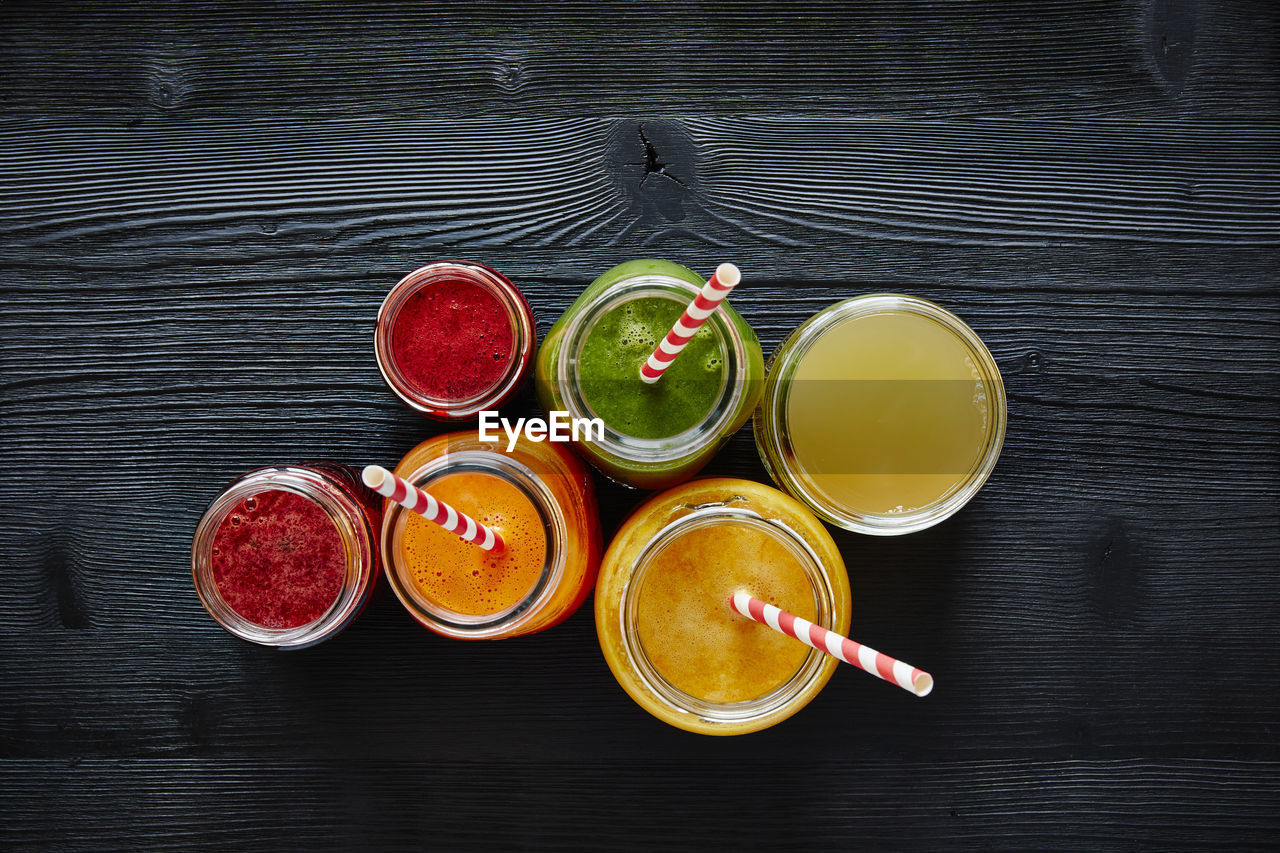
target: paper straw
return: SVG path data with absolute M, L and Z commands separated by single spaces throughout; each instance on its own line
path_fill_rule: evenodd
M 724 263 L 719 266 L 700 292 L 640 369 L 641 378 L 648 385 L 658 381 L 663 373 L 730 292 L 741 280 L 740 270 L 734 264 Z
M 730 605 L 737 613 L 798 640 L 815 649 L 830 655 L 922 697 L 928 695 L 933 687 L 933 677 L 926 672 L 874 650 L 757 599 L 744 592 L 737 592 L 730 598 Z
M 362 475 L 363 482 L 375 492 L 396 502 L 453 533 L 487 551 L 501 551 L 505 544 L 500 534 L 439 500 L 380 466 L 371 465 L 364 468 Z

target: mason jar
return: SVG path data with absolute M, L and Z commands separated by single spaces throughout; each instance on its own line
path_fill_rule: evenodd
M 859 533 L 894 536 L 928 528 L 953 515 L 974 497 L 990 475 L 1000 454 L 1006 428 L 1006 398 L 998 365 L 976 333 L 954 314 L 926 300 L 898 294 L 873 294 L 842 301 L 814 315 L 794 331 L 771 356 L 762 400 L 754 419 L 755 440 L 761 458 L 774 481 L 828 522 Z
M 605 659 L 623 689 L 646 711 L 673 726 L 702 734 L 731 735 L 758 731 L 791 717 L 817 695 L 837 667 L 836 659 L 735 613 L 728 603 L 734 594 L 742 591 L 840 634 L 848 634 L 852 601 L 848 579 L 839 551 L 822 524 L 798 502 L 776 489 L 746 480 L 719 478 L 698 480 L 664 491 L 641 506 L 622 526 L 603 559 L 595 600 L 597 631 Z
M 394 473 L 449 506 L 499 533 L 506 545 L 489 553 L 387 498 L 381 533 L 382 554 L 390 586 L 410 614 L 422 625 L 439 634 L 456 639 L 503 639 L 539 632 L 561 622 L 581 606 L 595 583 L 600 558 L 601 538 L 594 488 L 588 468 L 564 445 L 521 438 L 509 453 L 501 441 L 483 441 L 475 430 L 438 436 L 417 446 L 402 459 Z
M 603 430 L 576 444 L 580 453 L 605 475 L 618 482 L 641 489 L 661 489 L 688 479 L 702 469 L 721 446 L 744 424 L 759 401 L 763 374 L 763 354 L 754 331 L 727 302 L 722 302 L 656 384 L 645 384 L 638 370 L 706 283 L 696 272 L 662 260 L 637 260 L 618 265 L 597 278 L 570 306 L 547 334 L 537 359 L 535 382 L 540 403 L 546 411 L 561 410 L 576 419 L 601 419 Z
M 381 499 L 368 490 L 349 467 L 334 462 L 313 462 L 295 466 L 274 466 L 255 469 L 235 480 L 212 501 L 195 529 L 192 551 L 192 574 L 197 594 L 208 612 L 225 630 L 246 641 L 282 649 L 304 648 L 333 637 L 353 621 L 367 603 L 381 569 L 376 532 L 381 521 Z
M 497 409 L 523 384 L 532 366 L 536 337 L 532 312 L 522 293 L 502 274 L 482 264 L 460 260 L 444 260 L 421 267 L 403 277 L 386 296 L 379 311 L 375 332 L 375 353 L 379 370 L 390 389 L 407 405 L 425 416 L 444 421 L 471 419 L 484 409 Z

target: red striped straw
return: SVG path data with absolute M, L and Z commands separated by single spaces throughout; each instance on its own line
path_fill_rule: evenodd
M 741 273 L 735 265 L 728 263 L 719 265 L 711 278 L 640 369 L 641 378 L 647 384 L 653 384 L 659 380 L 667 368 L 730 292 L 741 281 Z
M 394 501 L 442 527 L 449 532 L 457 533 L 463 540 L 476 545 L 486 551 L 501 551 L 505 544 L 500 534 L 439 500 L 380 466 L 371 465 L 364 468 L 362 478 L 365 484 L 375 492 Z
M 930 674 L 842 636 L 759 600 L 744 592 L 738 592 L 731 597 L 730 604 L 734 611 L 830 655 L 922 697 L 928 695 L 933 687 L 933 679 Z

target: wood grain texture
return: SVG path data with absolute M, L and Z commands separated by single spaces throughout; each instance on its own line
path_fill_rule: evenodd
M 309 5 L 0 3 L 0 720 L 0 844 L 17 849 L 435 846 L 445 849 L 831 848 L 912 849 L 1273 849 L 1280 840 L 1280 280 L 1280 15 L 1267 3 L 1155 0 L 1125 3 L 857 4 L 417 4 L 360 12 Z M 277 655 L 233 641 L 207 617 L 190 586 L 190 534 L 206 503 L 228 479 L 255 465 L 320 458 L 388 464 L 439 428 L 401 407 L 381 384 L 371 350 L 373 318 L 389 286 L 417 263 L 464 256 L 499 267 L 525 290 L 542 333 L 598 272 L 642 254 L 706 269 L 731 258 L 748 276 L 733 300 L 771 351 L 799 322 L 841 297 L 878 290 L 910 291 L 953 308 L 985 339 L 1001 368 L 1010 402 L 1008 441 L 990 483 L 966 510 L 933 530 L 889 540 L 835 532 L 854 581 L 854 636 L 931 670 L 940 686 L 923 702 L 847 670 L 795 719 L 747 739 L 703 739 L 657 724 L 625 696 L 601 659 L 589 608 L 548 634 L 497 644 L 451 644 L 418 628 L 386 590 L 343 636 L 309 651 Z M 714 461 L 708 473 L 766 479 L 746 429 Z M 611 530 L 643 496 L 601 483 L 602 520 Z M 527 389 L 510 410 L 536 409 Z
M 59 2 L 6 3 L 2 8 L 5 87 L 0 103 L 22 115 L 90 115 L 121 123 L 174 117 L 370 113 L 435 116 L 632 114 L 851 113 L 862 115 L 1120 115 L 1161 118 L 1176 110 L 1225 118 L 1277 108 L 1277 24 L 1268 1 L 1141 0 L 1096 4 L 1085 14 L 1075 2 L 1008 2 L 984 4 L 798 2 L 776 7 L 740 2 L 612 3 L 606 16 L 597 3 L 451 3 L 383 4 L 356 14 L 324 5 L 256 4 L 118 3 L 106 8 Z
M 334 251 L 517 248 L 552 253 L 685 244 L 740 252 L 777 276 L 767 257 L 805 255 L 884 242 L 963 250 L 976 247 L 1041 251 L 1079 245 L 1194 249 L 1202 253 L 1215 246 L 1280 247 L 1279 122 L 1169 122 L 872 121 L 796 117 L 672 120 L 471 120 L 438 124 L 402 121 L 210 121 L 159 129 L 20 124 L 0 137 L 11 154 L 4 172 L 9 203 L 0 227 L 14 259 L 37 263 L 52 252 L 86 262 L 135 265 L 206 260 L 233 245 L 240 258 L 305 257 Z
M 444 847 L 461 850 L 491 851 L 493 837 L 517 839 L 522 849 L 549 850 L 658 846 L 686 849 L 755 849 L 782 837 L 807 848 L 844 848 L 852 843 L 880 849 L 980 846 L 983 850 L 1040 847 L 1086 851 L 1103 846 L 1189 850 L 1233 849 L 1223 840 L 1250 832 L 1265 834 L 1273 821 L 1263 798 L 1277 796 L 1275 769 L 1219 760 L 1092 762 L 855 762 L 828 760 L 814 763 L 812 773 L 848 779 L 843 788 L 807 790 L 766 775 L 740 777 L 740 761 L 673 759 L 549 766 L 561 771 L 556 782 L 518 762 L 462 762 L 449 765 L 450 781 L 419 797 L 421 765 L 410 762 L 281 763 L 268 768 L 253 760 L 85 762 L 57 773 L 51 790 L 72 807 L 73 821 L 88 836 L 128 820 L 141 831 L 126 835 L 98 834 L 102 840 L 167 847 Z M 615 784 L 626 773 L 678 795 L 664 804 L 621 798 Z M 211 811 L 224 819 L 202 832 L 156 830 L 187 811 Z M 739 776 L 737 785 L 709 790 L 699 788 L 690 771 Z M 28 761 L 10 765 L 15 790 L 38 793 L 21 771 L 48 773 Z M 102 802 L 100 783 L 128 793 L 123 809 Z M 1187 820 L 1184 805 L 1199 800 L 1217 809 L 1200 820 Z M 17 843 L 38 846 L 45 837 L 25 827 L 12 835 Z M 260 806 L 262 799 L 291 804 L 281 815 L 265 816 Z M 1123 822 L 1128 827 L 1119 836 L 1112 827 Z M 23 823 L 30 813 L 11 815 Z

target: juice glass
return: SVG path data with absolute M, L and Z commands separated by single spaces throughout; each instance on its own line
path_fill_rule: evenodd
M 894 294 L 875 294 L 839 302 L 805 321 L 771 357 L 763 398 L 754 420 L 756 447 L 773 480 L 832 524 L 865 534 L 894 535 L 925 529 L 954 514 L 979 491 L 999 457 L 1006 426 L 1006 399 L 998 366 L 978 336 L 957 316 L 924 299 Z
M 210 504 L 197 526 L 193 540 L 192 569 L 196 591 L 208 612 L 226 631 L 251 642 L 283 649 L 307 647 L 336 635 L 352 621 L 365 606 L 380 571 L 376 531 L 381 523 L 382 501 L 346 466 L 330 462 L 314 462 L 296 466 L 266 467 L 250 471 L 232 483 Z
M 500 533 L 507 544 L 500 552 L 487 552 L 392 501 L 386 500 L 381 533 L 382 554 L 390 583 L 400 601 L 420 623 L 439 634 L 458 639 L 500 639 L 539 632 L 564 620 L 582 604 L 595 582 L 600 557 L 601 539 L 594 489 L 588 468 L 562 445 L 521 439 L 509 454 L 499 441 L 482 441 L 475 430 L 442 435 L 418 445 L 401 460 L 394 473 L 454 508 Z
M 403 277 L 385 298 L 379 312 L 375 333 L 375 354 L 380 371 L 389 387 L 404 403 L 424 415 L 446 422 L 470 418 L 485 409 L 496 409 L 520 387 L 531 369 L 536 339 L 533 315 L 523 295 L 504 275 L 479 263 L 448 259 L 421 267 Z
M 762 352 L 756 334 L 726 301 L 720 305 L 656 384 L 644 384 L 638 370 L 706 282 L 698 274 L 682 266 L 659 260 L 636 260 L 615 266 L 593 282 L 551 328 L 537 357 L 535 381 L 540 402 L 546 411 L 563 410 L 574 418 L 600 418 L 605 425 L 602 439 L 577 443 L 583 456 L 611 479 L 642 489 L 663 488 L 693 477 L 748 418 L 759 400 L 764 373 Z
M 838 548 L 820 522 L 796 500 L 769 486 L 740 479 L 698 479 L 659 494 L 644 504 L 623 524 L 603 559 L 595 601 L 597 630 L 605 659 L 624 690 L 649 713 L 672 725 L 693 732 L 716 735 L 744 734 L 766 728 L 793 715 L 821 690 L 837 666 L 836 659 L 733 612 L 728 599 L 740 590 L 841 634 L 848 634 L 851 606 L 848 578 Z

